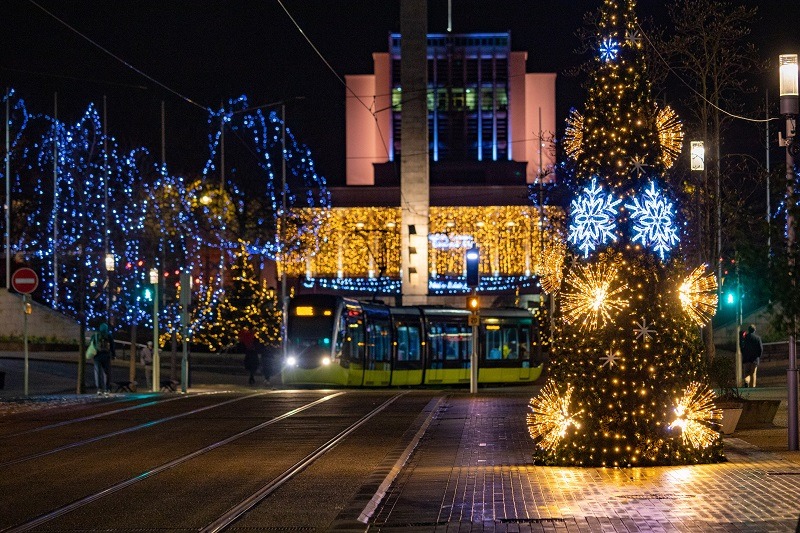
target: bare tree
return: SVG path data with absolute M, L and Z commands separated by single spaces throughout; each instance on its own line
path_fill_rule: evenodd
M 727 127 L 734 118 L 728 111 L 739 109 L 741 95 L 750 91 L 752 76 L 765 69 L 765 65 L 757 57 L 755 46 L 747 40 L 758 9 L 714 0 L 675 0 L 668 8 L 675 33 L 665 42 L 665 51 L 672 68 L 691 91 L 685 103 L 694 116 L 687 129 L 705 141 L 706 149 L 705 167 L 696 199 L 699 203 L 696 212 L 700 220 L 695 224 L 699 234 L 696 238 L 699 258 L 703 261 L 716 266 L 718 275 L 721 275 L 722 243 L 722 177 L 721 166 L 723 137 Z M 714 357 L 713 329 L 710 324 L 704 331 L 704 341 L 709 359 Z

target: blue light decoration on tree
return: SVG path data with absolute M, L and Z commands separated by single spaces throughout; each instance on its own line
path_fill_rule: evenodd
M 602 40 L 599 45 L 599 49 L 600 57 L 603 61 L 607 62 L 615 60 L 617 58 L 619 51 L 619 43 L 614 39 L 606 37 Z
M 570 223 L 568 231 L 568 242 L 577 246 L 586 257 L 599 246 L 611 241 L 616 241 L 617 237 L 615 233 L 616 227 L 617 206 L 622 200 L 615 200 L 611 194 L 604 193 L 601 187 L 596 183 L 596 179 L 592 179 L 590 185 L 583 189 L 583 193 L 571 202 L 570 213 Z
M 262 108 L 249 106 L 247 97 L 243 95 L 229 101 L 224 108 L 216 111 L 209 109 L 209 157 L 203 171 L 204 178 L 209 179 L 212 174 L 219 171 L 216 164 L 221 143 L 220 124 L 236 135 L 237 139 L 248 147 L 255 156 L 260 175 L 265 205 L 261 206 L 264 214 L 260 232 L 251 236 L 248 248 L 250 253 L 264 255 L 277 261 L 281 261 L 281 256 L 300 253 L 313 255 L 321 220 L 330 206 L 330 195 L 324 177 L 317 174 L 310 149 L 299 142 L 273 109 L 266 117 Z M 299 216 L 299 210 L 310 208 L 317 214 L 308 220 Z M 226 249 L 236 249 L 237 242 L 235 238 L 225 243 Z M 285 186 L 282 164 L 283 159 L 286 165 Z M 282 210 L 285 197 L 286 211 Z M 282 145 L 285 134 L 285 151 Z
M 631 211 L 630 217 L 632 224 L 633 235 L 631 239 L 634 242 L 638 241 L 646 248 L 650 249 L 657 253 L 663 261 L 668 252 L 679 243 L 678 231 L 674 223 L 673 203 L 657 187 L 653 180 L 641 196 L 633 197 L 632 202 L 624 206 Z

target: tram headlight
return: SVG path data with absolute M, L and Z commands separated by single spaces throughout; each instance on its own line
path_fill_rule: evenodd
M 329 356 L 328 358 L 327 356 L 322 358 L 321 362 L 323 366 L 328 366 L 331 364 L 331 360 Z
M 286 359 L 286 365 L 292 367 L 293 367 L 297 366 L 297 361 L 296 357 L 292 356 L 288 356 Z

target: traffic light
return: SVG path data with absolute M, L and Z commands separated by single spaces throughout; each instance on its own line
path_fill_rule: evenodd
M 479 299 L 477 295 L 469 295 L 466 299 L 466 308 L 470 311 L 477 312 L 479 308 Z
M 480 256 L 478 247 L 474 244 L 473 247 L 467 250 L 465 257 L 467 274 L 466 272 L 466 282 L 468 287 L 475 288 L 479 286 L 479 262 Z
M 145 287 L 143 291 L 143 296 L 145 301 L 152 301 L 153 297 L 152 289 L 149 287 Z

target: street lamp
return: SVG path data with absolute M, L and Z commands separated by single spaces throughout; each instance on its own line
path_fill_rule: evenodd
M 106 277 L 104 286 L 106 294 L 106 318 L 109 323 L 111 322 L 110 318 L 111 300 L 110 279 L 110 275 L 115 269 L 115 257 L 113 253 L 106 253 L 104 260 L 106 273 Z
M 798 151 L 798 145 L 795 137 L 796 133 L 796 119 L 799 113 L 798 104 L 798 54 L 784 54 L 779 56 L 780 88 L 780 113 L 786 118 L 786 135 L 785 139 L 779 137 L 780 145 L 786 146 L 786 172 L 787 256 L 790 281 L 794 284 L 793 272 L 794 266 L 794 246 L 795 234 L 793 210 L 794 209 L 795 167 L 794 158 Z M 795 318 L 793 315 L 790 322 L 789 343 L 789 367 L 787 371 L 788 401 L 788 447 L 790 451 L 798 451 L 798 372 L 796 364 L 795 327 Z
M 154 295 L 153 302 L 153 367 L 152 392 L 159 392 L 160 388 L 160 366 L 159 343 L 158 305 L 159 297 L 158 293 L 159 283 L 159 271 L 156 267 L 150 269 L 149 274 L 149 281 L 153 286 Z

